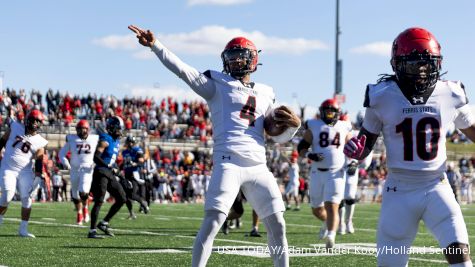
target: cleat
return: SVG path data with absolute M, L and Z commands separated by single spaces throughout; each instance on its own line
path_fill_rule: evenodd
M 134 214 L 130 214 L 127 218 L 127 219 L 132 220 L 138 219 L 136 218 L 138 217 Z
M 229 220 L 228 225 L 229 229 L 235 229 L 236 227 L 234 223 L 234 220 Z
M 223 233 L 223 234 L 228 235 L 229 233 L 229 227 L 227 219 L 223 224 L 221 229 Z
M 104 239 L 104 236 L 98 235 L 96 231 L 92 231 L 91 233 L 91 230 L 88 234 L 88 238 L 97 239 Z
M 353 222 L 349 222 L 347 225 L 347 227 L 346 232 L 350 234 L 353 234 L 355 231 L 354 227 L 352 223 Z
M 325 239 L 327 236 L 328 232 L 326 228 L 325 226 L 325 228 L 321 228 L 319 234 L 319 239 Z
M 243 224 L 240 218 L 237 218 L 236 221 L 236 228 L 241 228 L 242 224 Z
M 36 238 L 35 235 L 32 234 L 27 232 L 28 231 L 19 231 L 18 233 L 20 237 L 27 238 Z
M 298 207 L 294 208 L 294 211 L 300 211 L 300 206 L 296 206 Z
M 345 224 L 341 224 L 337 231 L 337 234 L 340 235 L 345 235 L 346 233 L 346 229 Z
M 97 225 L 97 228 L 105 233 L 105 234 L 110 236 L 112 237 L 116 236 L 110 231 L 110 228 L 108 224 L 103 224 L 105 223 L 101 222 Z
M 326 243 L 325 245 L 326 249 L 332 249 L 335 245 L 335 237 L 327 236 L 326 239 Z
M 77 217 L 76 222 L 77 225 L 82 225 L 83 223 L 83 218 L 84 220 L 83 215 L 82 213 L 77 213 Z
M 259 230 L 253 229 L 249 234 L 250 237 L 262 237 L 262 235 L 257 231 Z

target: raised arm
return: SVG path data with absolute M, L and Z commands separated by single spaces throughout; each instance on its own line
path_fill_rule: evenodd
M 216 89 L 214 83 L 210 82 L 209 77 L 199 72 L 199 71 L 183 62 L 178 57 L 159 42 L 155 37 L 154 33 L 149 30 L 144 30 L 134 25 L 130 25 L 128 28 L 135 33 L 138 39 L 139 43 L 146 47 L 150 47 L 164 65 L 166 67 L 184 81 L 199 95 L 206 99 L 211 99 L 214 95 Z

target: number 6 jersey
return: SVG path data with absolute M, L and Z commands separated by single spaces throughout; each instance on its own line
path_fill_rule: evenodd
M 74 168 L 78 168 L 85 167 L 90 168 L 93 164 L 93 159 L 97 144 L 99 139 L 98 135 L 93 134 L 89 134 L 85 140 L 80 138 L 77 134 L 68 134 L 66 137 L 66 143 L 60 151 L 59 155 L 61 160 L 63 164 L 67 164 L 65 159 L 68 151 L 72 152 L 71 153 L 70 165 Z
M 454 123 L 456 128 L 464 129 L 472 125 L 475 121 L 470 111 L 463 86 L 460 82 L 444 81 L 438 80 L 432 94 L 421 97 L 406 97 L 402 92 L 395 81 L 387 80 L 374 85 L 368 85 L 365 100 L 366 112 L 363 127 L 370 132 L 377 134 L 382 131 L 386 148 L 387 164 L 392 171 L 401 172 L 429 179 L 441 174 L 445 170 L 446 152 L 445 142 L 449 127 Z
M 5 152 L 1 164 L 2 169 L 5 169 L 17 171 L 32 171 L 32 160 L 37 150 L 42 148 L 47 145 L 48 141 L 38 134 L 32 135 L 26 135 L 24 125 L 14 121 L 10 125 L 10 133 L 9 137 L 5 146 Z

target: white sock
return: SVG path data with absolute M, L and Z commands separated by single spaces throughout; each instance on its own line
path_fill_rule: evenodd
M 193 246 L 192 255 L 192 267 L 205 267 L 208 260 L 210 256 L 212 251 L 212 247 L 214 239 L 219 230 L 226 219 L 226 214 L 216 210 L 205 211 L 205 216 L 202 223 L 200 230 L 197 235 L 194 242 Z
M 339 229 L 342 229 L 344 226 L 344 220 L 346 212 L 345 211 L 345 207 L 343 207 L 339 209 L 339 214 L 340 220 L 339 225 Z
M 327 233 L 328 238 L 334 238 L 336 234 L 336 232 L 334 231 L 328 231 L 328 235 Z
M 268 244 L 271 255 L 273 259 L 274 266 L 289 266 L 288 243 L 287 244 L 286 234 L 285 221 L 283 216 L 283 212 L 278 212 L 267 217 L 262 219 L 264 223 L 267 230 Z
M 344 208 L 346 209 L 345 216 L 345 222 L 347 223 L 352 222 L 353 214 L 354 214 L 355 204 L 348 205 L 346 203 Z
M 24 231 L 27 232 L 28 222 L 29 221 L 22 220 L 20 224 L 20 231 Z

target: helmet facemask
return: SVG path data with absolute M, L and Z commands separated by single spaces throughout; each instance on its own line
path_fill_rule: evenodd
M 39 131 L 41 127 L 42 123 L 42 120 L 39 119 L 34 117 L 28 117 L 26 120 L 26 129 L 27 133 L 31 134 Z
M 328 125 L 332 126 L 336 124 L 336 123 L 339 119 L 340 114 L 340 110 L 333 107 L 321 107 L 320 110 L 320 116 L 323 121 Z
M 236 47 L 237 48 L 227 49 L 222 52 L 221 57 L 222 58 L 224 71 L 229 74 L 233 77 L 238 79 L 243 77 L 248 74 L 254 72 L 256 69 L 255 60 L 257 56 L 257 51 L 246 48 L 242 48 Z
M 398 56 L 393 58 L 391 62 L 399 84 L 403 87 L 402 89 L 410 91 L 418 95 L 423 94 L 430 89 L 434 88 L 435 85 L 440 76 L 440 73 L 442 56 L 432 55 L 426 50 L 421 54 L 415 51 L 407 56 Z
M 87 139 L 89 132 L 89 128 L 79 126 L 75 128 L 77 129 L 76 130 L 78 137 L 84 140 Z

